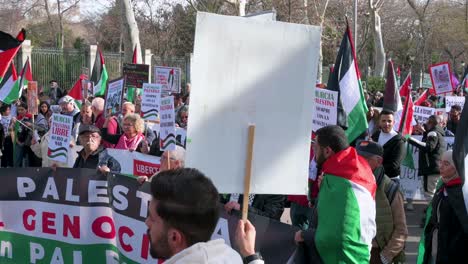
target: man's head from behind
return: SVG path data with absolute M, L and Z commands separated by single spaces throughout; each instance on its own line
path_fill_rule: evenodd
M 148 228 L 148 233 L 150 240 L 150 252 L 152 257 L 167 259 L 198 242 L 206 242 L 210 239 L 219 218 L 218 197 L 218 191 L 211 181 L 202 173 L 195 169 L 186 168 L 166 171 L 158 173 L 151 182 L 151 187 L 152 199 L 149 206 L 149 214 L 145 222 Z
M 349 143 L 348 142 L 344 131 L 341 127 L 337 126 L 328 126 L 320 128 L 316 132 L 316 144 L 314 144 L 314 148 L 315 158 L 318 166 L 321 166 L 328 158 L 336 153 L 349 147 Z
M 383 148 L 377 143 L 372 141 L 362 140 L 364 141 L 359 141 L 356 146 L 356 150 L 359 155 L 366 159 L 369 165 L 373 171 L 377 168 L 381 166 L 383 161 Z

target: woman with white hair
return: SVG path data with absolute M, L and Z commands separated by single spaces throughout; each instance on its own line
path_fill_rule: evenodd
M 451 149 L 443 154 L 440 163 L 440 168 L 441 182 L 432 200 L 430 210 L 428 208 L 426 225 L 424 229 L 424 235 L 421 240 L 421 244 L 424 243 L 424 247 L 420 246 L 418 259 L 418 263 L 426 264 L 451 263 L 461 263 L 468 260 L 468 214 L 465 207 L 462 189 L 463 183 L 455 167 Z
M 142 152 L 142 148 L 146 149 L 148 148 L 148 144 L 143 133 L 144 131 L 144 121 L 139 115 L 135 114 L 127 114 L 123 119 L 123 134 L 118 134 L 112 135 L 108 133 L 107 128 L 108 124 L 112 117 L 107 118 L 101 131 L 103 139 L 115 145 L 114 149 L 122 149 L 126 150 Z

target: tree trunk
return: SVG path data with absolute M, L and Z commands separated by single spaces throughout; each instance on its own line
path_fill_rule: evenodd
M 132 62 L 133 51 L 134 47 L 139 51 L 137 57 L 137 62 L 142 62 L 142 58 L 140 42 L 139 37 L 139 31 L 138 27 L 131 4 L 130 0 L 121 0 L 122 14 L 122 18 L 123 24 L 125 54 L 124 60 L 127 62 Z
M 239 0 L 238 4 L 239 6 L 239 16 L 245 16 L 245 12 L 247 0 Z
M 383 77 L 384 77 L 384 74 L 386 58 L 385 51 L 383 43 L 381 23 L 380 15 L 378 14 L 378 10 L 374 9 L 371 8 L 371 13 L 373 21 L 374 27 L 373 34 L 375 50 L 375 65 L 374 76 Z
M 57 11 L 59 22 L 59 38 L 58 36 L 59 46 L 60 44 L 59 48 L 64 48 L 64 36 L 63 21 L 62 16 L 61 5 L 60 0 L 57 0 Z

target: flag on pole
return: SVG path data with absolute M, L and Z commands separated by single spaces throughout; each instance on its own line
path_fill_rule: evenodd
M 400 133 L 404 136 L 407 135 L 411 135 L 412 131 L 414 106 L 410 90 L 411 92 L 410 86 L 411 88 L 411 74 L 409 73 L 404 82 L 401 88 L 399 93 L 400 95 L 405 97 L 405 101 L 403 110 L 401 115 L 399 128 L 398 131 Z
M 83 97 L 82 86 L 83 88 L 83 81 L 87 79 L 87 77 L 85 74 L 81 74 L 78 79 L 68 93 L 69 96 L 73 98 L 74 98 L 75 103 L 80 109 L 84 98 Z
M 138 92 L 139 89 L 138 89 L 134 87 L 128 87 L 127 92 L 127 97 L 129 102 L 134 102 L 135 98 L 135 93 Z M 137 57 L 138 59 L 137 46 L 135 46 L 133 53 L 132 62 L 133 64 L 137 64 L 138 62 Z
M 104 96 L 106 89 L 108 79 L 108 75 L 105 64 L 104 58 L 99 48 L 96 54 L 96 57 L 93 68 L 91 77 L 91 81 L 94 83 L 94 87 L 93 91 L 95 96 Z
M 5 74 L 3 79 L 0 84 L 0 101 L 4 102 L 6 104 L 11 104 L 15 102 L 20 96 L 20 85 L 18 81 L 18 78 L 16 70 L 14 66 L 14 63 L 11 63 L 10 66 Z
M 27 89 L 28 82 L 29 82 L 33 81 L 32 72 L 30 65 L 29 58 L 30 57 L 28 57 L 25 64 L 24 65 L 22 71 L 20 72 L 19 89 L 20 87 L 19 93 L 19 97 L 21 97 L 23 89 L 26 87 Z
M 394 112 L 394 122 L 395 120 L 394 128 L 395 132 L 399 130 L 401 117 L 402 117 L 403 107 L 400 96 L 398 86 L 396 82 L 396 78 L 395 73 L 393 62 L 389 59 L 387 69 L 387 74 L 384 95 L 383 110 L 388 110 Z
M 367 111 L 368 111 L 364 96 L 360 75 L 349 25 L 347 25 L 334 66 L 328 82 L 327 89 L 339 92 L 338 93 L 337 125 L 341 126 L 345 131 L 349 142 L 353 142 L 359 136 L 366 131 L 368 126 L 366 116 Z
M 429 95 L 429 89 L 428 89 L 424 91 L 420 96 L 414 103 L 415 106 L 420 106 L 428 99 Z
M 0 82 L 4 78 L 14 57 L 18 51 L 21 45 L 25 38 L 26 33 L 23 28 L 19 33 L 16 38 L 15 38 L 8 34 L 4 32 L 0 31 Z

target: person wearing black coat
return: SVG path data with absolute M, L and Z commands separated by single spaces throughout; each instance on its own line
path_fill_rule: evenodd
M 462 181 L 455 169 L 452 157 L 452 151 L 446 151 L 441 158 L 440 173 L 443 184 L 437 190 L 431 203 L 431 209 L 428 213 L 429 218 L 424 229 L 424 240 L 421 242 L 418 259 L 423 260 L 417 263 L 427 264 L 458 263 L 465 263 L 468 259 L 468 216 L 464 202 L 462 187 Z
M 393 112 L 387 110 L 383 110 L 380 115 L 379 123 L 380 127 L 380 130 L 375 132 L 372 136 L 372 140 L 378 143 L 382 146 L 384 150 L 383 157 L 383 166 L 387 176 L 393 179 L 398 179 L 400 175 L 401 164 L 405 156 L 406 149 L 404 141 L 400 134 L 399 134 L 393 130 L 394 124 L 394 116 Z

